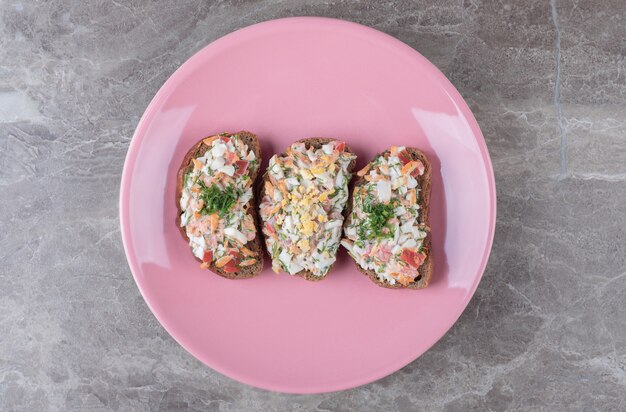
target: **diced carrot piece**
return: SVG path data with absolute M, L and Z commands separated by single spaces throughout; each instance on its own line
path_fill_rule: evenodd
M 364 168 L 357 172 L 357 176 L 362 177 L 367 174 L 370 169 L 370 165 L 368 163 L 368 165 L 364 167 Z
M 417 168 L 417 162 L 415 161 L 409 161 L 411 162 L 407 163 L 402 167 L 401 172 L 402 175 L 410 174 L 411 172 Z
M 274 207 L 268 210 L 269 214 L 269 215 L 273 215 L 277 213 L 281 208 L 282 207 L 281 203 L 277 203 Z
M 382 180 L 384 180 L 384 177 L 380 175 L 375 176 L 367 175 L 363 177 L 366 181 L 375 182 Z
M 216 230 L 218 225 L 219 220 L 218 217 L 217 213 L 213 213 L 210 217 L 210 227 L 212 232 Z
M 413 279 L 403 274 L 398 274 L 397 281 L 405 287 L 409 285 Z
M 217 136 L 211 136 L 204 139 L 203 138 L 203 143 L 208 146 L 211 146 L 213 141 L 214 141 L 219 137 Z
M 243 267 L 249 266 L 254 264 L 258 261 L 256 259 L 252 258 L 251 259 L 247 259 L 241 262 L 240 265 L 242 267 Z
M 241 247 L 240 250 L 243 255 L 247 257 L 254 256 L 256 255 L 256 253 L 252 251 L 244 246 L 245 247 Z
M 416 191 L 412 189 L 408 192 L 408 198 L 410 205 L 414 205 L 415 204 L 417 199 L 416 198 Z
M 192 159 L 192 161 L 194 165 L 194 170 L 200 170 L 203 166 L 203 164 L 197 159 Z
M 279 181 L 277 186 L 282 193 L 286 198 L 288 193 L 285 182 L 281 180 L 282 181 Z
M 219 259 L 215 262 L 216 267 L 220 268 L 223 267 L 232 260 L 233 260 L 233 257 L 230 255 L 226 255 Z

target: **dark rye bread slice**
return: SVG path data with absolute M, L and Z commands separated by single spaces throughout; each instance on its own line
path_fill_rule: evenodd
M 332 141 L 336 141 L 339 139 L 329 138 L 313 137 L 311 138 L 307 138 L 296 141 L 295 143 L 304 143 L 307 149 L 311 148 L 318 149 L 322 147 L 322 145 L 326 144 Z M 332 270 L 336 263 L 336 261 L 334 262 L 324 276 L 317 276 L 310 271 L 304 270 L 296 273 L 295 275 L 300 276 L 309 281 L 318 281 L 324 279 Z M 270 180 L 266 172 L 260 185 L 259 195 L 259 199 L 263 199 L 265 195 L 265 181 Z M 348 172 L 351 174 L 356 164 L 356 160 L 353 160 L 348 166 Z M 350 148 L 346 145 L 344 151 L 353 154 Z M 345 207 L 343 213 L 344 223 L 347 216 Z M 286 156 L 285 151 L 278 156 Z
M 425 154 L 420 150 L 415 148 L 407 147 L 406 150 L 409 155 L 411 160 L 420 160 L 425 166 L 424 174 L 418 177 L 417 181 L 420 189 L 418 202 L 420 206 L 419 224 L 425 226 L 427 230 L 427 235 L 423 242 L 423 248 L 427 255 L 427 257 L 424 262 L 419 268 L 420 275 L 417 277 L 417 281 L 411 283 L 406 287 L 398 283 L 392 285 L 385 281 L 380 280 L 375 272 L 371 270 L 364 270 L 355 260 L 355 264 L 358 270 L 369 277 L 375 283 L 382 287 L 397 289 L 405 288 L 412 289 L 421 289 L 427 287 L 431 279 L 433 271 L 433 259 L 431 253 L 431 238 L 429 222 L 429 213 L 431 189 L 431 166 Z M 365 178 L 357 176 L 350 194 L 346 210 L 349 217 L 353 207 L 353 198 L 354 190 L 365 182 Z M 378 156 L 385 156 L 389 154 L 388 150 L 374 157 L 375 160 Z M 344 230 L 348 223 L 347 217 L 344 223 Z
M 234 273 L 225 272 L 222 268 L 217 268 L 213 261 L 209 267 L 209 270 L 223 277 L 230 279 L 242 279 L 254 277 L 260 273 L 263 267 L 263 258 L 261 232 L 257 212 L 256 200 L 253 196 L 249 203 L 247 213 L 252 216 L 255 223 L 256 231 L 256 236 L 254 240 L 248 242 L 245 246 L 252 251 L 256 253 L 257 262 L 250 266 L 240 268 L 240 270 Z M 182 161 L 177 177 L 176 198 L 177 212 L 176 223 L 184 239 L 188 244 L 189 240 L 185 228 L 180 226 L 182 210 L 180 206 L 180 199 L 182 192 L 184 181 L 184 176 L 193 170 L 193 165 L 192 160 L 201 156 L 208 150 L 210 146 L 204 144 L 202 139 L 189 150 Z M 224 133 L 229 136 L 238 135 L 245 144 L 255 153 L 256 159 L 261 163 L 261 151 L 258 139 L 254 134 L 246 131 L 242 131 L 235 133 Z M 259 173 L 258 167 L 254 174 L 250 175 L 253 189 Z M 202 262 L 203 261 L 192 254 L 197 261 Z

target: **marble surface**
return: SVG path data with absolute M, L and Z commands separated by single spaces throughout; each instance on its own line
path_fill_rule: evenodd
M 42 2 L 3 0 L 0 9 L 0 411 L 119 410 L 322 411 L 393 410 L 403 411 L 530 410 L 626 411 L 626 4 L 623 0 L 445 1 L 193 1 L 53 0 Z M 272 393 L 245 386 L 211 371 L 179 347 L 152 316 L 133 281 L 122 250 L 117 205 L 121 169 L 133 130 L 148 102 L 168 76 L 193 53 L 220 36 L 251 23 L 292 15 L 332 16 L 366 24 L 400 38 L 431 60 L 449 77 L 469 103 L 483 131 L 493 160 L 497 182 L 498 218 L 493 252 L 484 277 L 468 308 L 448 334 L 425 355 L 398 372 L 375 383 L 339 393 L 299 396 Z

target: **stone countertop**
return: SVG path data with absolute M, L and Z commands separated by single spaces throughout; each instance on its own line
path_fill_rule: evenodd
M 599 1 L 372 1 L 187 1 L 52 1 L 40 2 L 4 0 L 0 10 L 0 410 L 117 410 L 326 411 L 397 410 L 401 411 L 534 410 L 624 411 L 626 402 L 626 1 Z M 121 170 L 133 130 L 152 96 L 179 65 L 208 43 L 240 27 L 274 18 L 299 15 L 329 16 L 355 21 L 384 31 L 411 45 L 438 66 L 463 94 L 483 130 L 492 158 L 497 182 L 498 218 L 492 255 L 481 284 L 460 320 L 438 344 L 406 368 L 373 384 L 338 393 L 298 396 L 272 393 L 249 387 L 217 374 L 193 358 L 168 335 L 147 308 L 131 276 L 122 248 L 117 207 Z

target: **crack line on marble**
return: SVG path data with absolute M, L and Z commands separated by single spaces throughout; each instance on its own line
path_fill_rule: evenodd
M 626 181 L 626 173 L 608 174 L 599 173 L 595 173 L 591 172 L 592 173 L 573 173 L 570 177 L 575 179 L 586 180 L 599 180 L 611 182 L 617 182 Z
M 547 146 L 553 143 L 555 139 L 550 139 L 537 144 L 534 148 L 533 148 L 521 153 L 517 153 L 503 157 L 492 159 L 493 164 L 497 165 L 514 160 L 522 158 L 527 160 L 529 158 L 533 155 L 540 151 Z
M 600 288 L 596 288 L 596 290 L 605 289 L 611 284 L 617 281 L 626 276 L 626 272 L 625 272 L 607 280 Z
M 541 311 L 541 308 L 533 303 L 528 297 L 508 282 L 505 282 L 505 284 L 509 290 L 510 290 L 516 293 L 522 297 L 534 310 Z
M 551 0 L 551 9 L 552 19 L 555 27 L 556 37 L 555 53 L 556 55 L 556 74 L 554 98 L 554 103 L 557 113 L 557 120 L 560 133 L 560 157 L 561 173 L 560 178 L 564 178 L 568 176 L 567 153 L 567 134 L 563 122 L 563 112 L 561 102 L 561 95 L 560 91 L 561 81 L 561 47 L 560 42 L 561 38 L 560 29 L 558 22 L 558 16 L 556 4 L 556 0 Z

